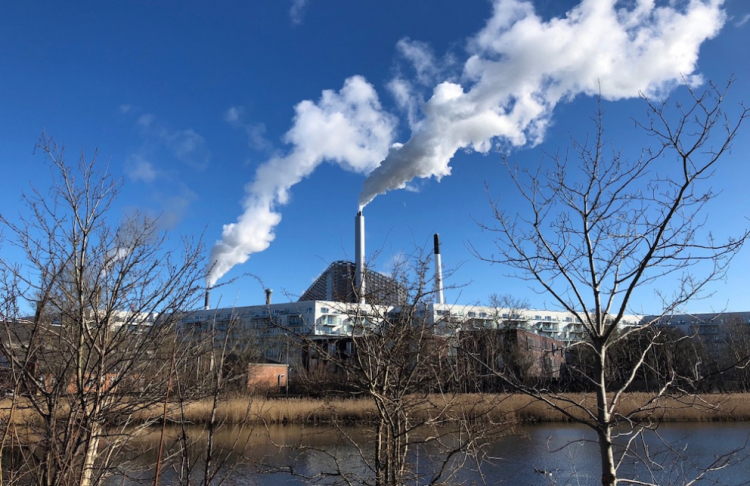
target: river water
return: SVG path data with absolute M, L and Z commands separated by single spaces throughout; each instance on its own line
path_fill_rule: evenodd
M 350 427 L 339 429 L 330 427 L 273 426 L 266 428 L 224 429 L 215 438 L 216 447 L 228 454 L 218 476 L 228 485 L 245 485 L 306 484 L 313 475 L 320 484 L 332 484 L 341 479 L 336 473 L 343 472 L 357 484 L 372 474 L 361 457 L 373 451 L 374 443 L 370 427 Z M 504 437 L 495 439 L 486 446 L 484 459 L 479 463 L 462 456 L 454 456 L 448 470 L 462 466 L 451 480 L 464 484 L 543 485 L 577 485 L 598 484 L 600 475 L 598 449 L 593 434 L 583 427 L 570 424 L 542 424 L 520 426 Z M 723 455 L 744 447 L 750 436 L 750 423 L 680 423 L 662 425 L 655 434 L 650 432 L 638 447 L 638 457 L 628 457 L 618 471 L 619 476 L 657 484 L 686 484 Z M 750 484 L 750 460 L 743 460 L 749 453 L 749 447 L 730 456 L 730 466 L 711 473 L 695 484 L 710 485 L 718 484 L 735 485 Z M 421 476 L 414 484 L 426 484 L 428 478 L 443 462 L 436 447 L 412 448 L 408 461 Z M 202 430 L 191 430 L 197 458 L 205 442 L 201 438 Z M 175 484 L 175 468 L 168 467 L 162 484 Z M 155 458 L 147 454 L 138 459 L 145 465 Z M 167 435 L 174 437 L 177 431 L 173 430 Z M 155 440 L 153 435 L 143 440 Z

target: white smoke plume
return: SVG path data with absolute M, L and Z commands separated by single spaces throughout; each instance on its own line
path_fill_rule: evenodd
M 700 44 L 717 34 L 726 20 L 721 0 L 693 0 L 661 2 L 659 7 L 654 0 L 584 0 L 563 17 L 542 21 L 528 0 L 495 0 L 493 15 L 469 44 L 470 56 L 463 66 L 460 82 L 444 81 L 433 88 L 430 98 L 422 104 L 415 85 L 399 77 L 389 85 L 400 106 L 408 111 L 413 135 L 404 145 L 395 145 L 385 160 L 367 178 L 359 198 L 359 206 L 364 206 L 379 194 L 404 187 L 414 178 L 441 178 L 450 174 L 449 161 L 460 148 L 486 153 L 496 142 L 517 146 L 541 142 L 555 105 L 580 94 L 595 95 L 599 92 L 608 100 L 635 97 L 642 93 L 651 96 L 662 96 L 684 80 L 693 85 L 703 81 L 695 74 Z M 440 71 L 429 64 L 433 59 L 420 43 L 399 45 L 403 55 L 416 64 L 417 82 L 423 84 L 425 76 Z M 421 105 L 421 114 L 415 119 L 414 104 Z
M 365 174 L 373 170 L 387 155 L 397 120 L 382 110 L 377 94 L 372 86 L 358 75 L 347 79 L 339 92 L 325 90 L 317 103 L 309 100 L 302 101 L 296 106 L 293 127 L 285 134 L 284 141 L 294 147 L 287 155 L 270 158 L 258 167 L 253 181 L 246 186 L 247 197 L 244 202 L 244 212 L 235 223 L 224 225 L 221 240 L 216 242 L 211 251 L 206 284 L 210 287 L 233 266 L 245 262 L 251 254 L 265 250 L 274 238 L 273 228 L 282 220 L 277 208 L 289 201 L 291 187 L 309 175 L 324 161 L 334 162 L 347 170 Z

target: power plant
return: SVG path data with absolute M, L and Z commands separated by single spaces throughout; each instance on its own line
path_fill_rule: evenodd
M 354 250 L 355 262 L 341 261 L 333 262 L 313 283 L 300 297 L 299 302 L 320 300 L 362 305 L 367 304 L 393 306 L 403 305 L 407 303 L 408 293 L 403 284 L 388 276 L 372 270 L 368 270 L 366 264 L 365 241 L 365 225 L 363 213 L 359 211 L 355 218 L 355 239 Z
M 365 219 L 361 209 L 355 215 L 354 240 L 354 263 L 346 261 L 337 261 L 332 263 L 299 298 L 299 302 L 320 300 L 363 305 L 369 303 L 377 305 L 399 306 L 407 303 L 408 292 L 404 285 L 391 277 L 367 269 L 365 245 Z M 445 304 L 443 285 L 442 265 L 439 234 L 435 233 L 433 238 L 434 244 L 434 303 Z M 204 311 L 210 310 L 210 286 L 205 289 Z M 271 289 L 266 289 L 265 306 L 271 305 Z
M 265 302 L 259 305 L 214 309 L 210 309 L 210 288 L 206 289 L 204 308 L 189 314 L 181 321 L 184 329 L 204 329 L 207 321 L 213 321 L 217 329 L 234 327 L 232 334 L 239 342 L 235 344 L 239 347 L 254 342 L 253 346 L 261 346 L 262 359 L 271 363 L 289 363 L 287 336 L 299 334 L 324 346 L 337 346 L 346 341 L 350 342 L 354 331 L 364 320 L 376 326 L 380 320 L 406 306 L 415 306 L 409 299 L 408 289 L 396 279 L 367 268 L 365 248 L 365 222 L 361 209 L 355 216 L 354 262 L 340 260 L 331 263 L 302 294 L 297 302 L 272 303 L 272 289 L 265 289 Z M 439 234 L 433 234 L 434 279 L 431 298 L 416 304 L 415 319 L 433 326 L 435 334 L 446 338 L 465 326 L 474 329 L 500 329 L 509 318 L 519 321 L 518 310 L 472 305 L 447 304 L 444 295 L 441 247 Z M 556 342 L 559 347 L 582 339 L 584 331 L 568 311 L 522 310 L 523 332 Z M 626 316 L 625 323 L 635 325 L 641 320 L 637 316 Z

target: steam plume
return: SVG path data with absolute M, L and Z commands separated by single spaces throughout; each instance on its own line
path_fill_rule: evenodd
M 317 103 L 309 100 L 303 101 L 296 106 L 293 127 L 285 134 L 284 141 L 294 146 L 287 155 L 272 158 L 258 167 L 253 181 L 246 186 L 247 197 L 244 202 L 244 211 L 237 222 L 223 226 L 222 238 L 211 250 L 207 283 L 210 287 L 234 265 L 244 263 L 252 253 L 265 250 L 274 238 L 273 228 L 282 220 L 277 208 L 289 201 L 291 187 L 312 173 L 316 167 L 326 160 L 337 163 L 346 170 L 367 174 L 386 157 L 396 123 L 396 119 L 382 110 L 375 89 L 359 75 L 347 79 L 339 92 L 325 90 Z
M 726 19 L 721 0 L 689 0 L 685 2 L 669 2 L 657 8 L 654 0 L 637 0 L 619 3 L 615 0 L 584 0 L 563 17 L 544 21 L 537 16 L 531 3 L 519 0 L 494 0 L 493 16 L 469 44 L 470 56 L 463 66 L 461 84 L 445 81 L 435 86 L 429 99 L 422 105 L 422 117 L 413 121 L 414 105 L 421 103 L 411 82 L 400 78 L 390 84 L 399 105 L 409 110 L 412 136 L 404 145 L 395 145 L 383 162 L 366 179 L 359 200 L 361 208 L 388 190 L 404 188 L 414 177 L 439 179 L 450 174 L 449 163 L 456 151 L 463 148 L 485 153 L 498 141 L 515 146 L 539 143 L 543 138 L 554 108 L 559 101 L 569 100 L 580 94 L 595 95 L 600 91 L 604 99 L 613 100 L 638 96 L 640 92 L 657 97 L 666 93 L 684 80 L 693 85 L 703 81 L 695 73 L 700 44 L 718 33 Z M 432 58 L 418 42 L 398 46 L 414 63 L 418 73 L 417 81 L 422 82 L 425 74 L 441 71 L 428 65 Z
M 460 80 L 436 82 L 454 60 L 439 66 L 426 44 L 404 39 L 397 46 L 402 55 L 413 63 L 417 72 L 414 82 L 398 77 L 388 84 L 399 106 L 406 111 L 413 135 L 405 144 L 391 144 L 396 119 L 382 110 L 375 89 L 360 76 L 348 78 L 339 92 L 325 90 L 318 102 L 303 101 L 296 106 L 294 123 L 283 139 L 293 147 L 287 155 L 274 157 L 257 168 L 254 180 L 246 186 L 245 210 L 236 223 L 225 225 L 220 239 L 211 250 L 207 283 L 210 287 L 234 265 L 246 262 L 250 254 L 266 249 L 274 238 L 273 228 L 282 220 L 278 208 L 288 202 L 290 188 L 309 174 L 324 160 L 335 162 L 347 170 L 368 175 L 359 198 L 360 209 L 379 194 L 404 187 L 414 178 L 441 178 L 450 174 L 449 162 L 459 148 L 486 153 L 498 142 L 514 146 L 541 143 L 555 106 L 580 94 L 595 95 L 600 91 L 604 99 L 613 100 L 637 96 L 641 92 L 658 98 L 685 80 L 694 86 L 703 80 L 695 73 L 700 44 L 717 34 L 726 20 L 722 0 L 665 1 L 657 8 L 655 0 L 584 0 L 564 16 L 546 21 L 537 16 L 531 3 L 521 0 L 494 0 L 492 16 L 469 43 L 469 58 L 464 62 Z M 434 86 L 426 103 L 419 93 L 420 86 Z

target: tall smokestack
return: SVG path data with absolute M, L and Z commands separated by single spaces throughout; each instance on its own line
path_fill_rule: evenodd
M 365 285 L 364 270 L 365 258 L 365 227 L 364 217 L 361 210 L 359 210 L 355 219 L 355 296 L 360 304 L 365 304 Z
M 272 294 L 273 290 L 269 288 L 267 289 L 265 289 L 266 299 L 266 306 L 270 306 L 272 302 Z
M 210 310 L 210 287 L 207 287 L 205 293 L 204 310 Z
M 442 269 L 439 234 L 435 233 L 434 236 L 434 253 L 435 275 L 435 301 L 439 304 L 444 304 Z

